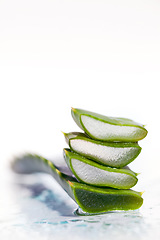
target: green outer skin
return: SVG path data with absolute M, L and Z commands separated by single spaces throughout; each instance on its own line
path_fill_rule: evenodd
M 71 150 L 77 153 L 95 161 L 103 165 L 109 166 L 112 167 L 121 168 L 127 165 L 133 161 L 133 160 L 137 158 L 141 151 L 141 147 L 135 142 L 112 142 L 100 141 L 92 139 L 85 134 L 86 133 L 75 132 L 71 132 L 69 133 L 63 133 L 65 137 L 66 141 L 69 146 Z M 100 145 L 112 147 L 119 148 L 133 147 L 137 149 L 137 150 L 136 154 L 132 155 L 130 159 L 127 160 L 129 161 L 122 163 L 116 162 L 116 164 L 112 165 L 111 164 L 109 165 L 105 164 L 99 160 L 99 159 L 88 154 L 83 154 L 79 152 L 76 152 L 76 150 L 72 148 L 71 144 L 71 140 L 74 139 L 80 139 L 94 143 Z
M 71 152 L 69 149 L 64 149 L 64 157 L 68 166 L 71 170 L 77 179 L 81 182 L 91 185 L 102 187 L 109 187 L 119 189 L 129 189 L 134 186 L 135 186 L 138 180 L 136 176 L 137 174 L 134 172 L 130 170 L 126 169 L 119 169 L 107 167 L 94 162 L 76 153 Z M 134 178 L 134 183 L 130 184 L 127 185 L 129 186 L 122 186 L 124 185 L 119 186 L 114 182 L 111 184 L 93 184 L 86 182 L 78 176 L 78 175 L 72 165 L 72 161 L 73 159 L 77 159 L 78 160 L 94 167 L 97 169 L 101 169 L 106 171 L 108 172 L 119 173 L 128 175 L 133 178 Z
M 73 108 L 71 110 L 71 114 L 74 120 L 80 128 L 86 132 L 91 138 L 96 139 L 84 126 L 81 120 L 81 115 L 89 116 L 90 117 L 100 121 L 103 122 L 113 125 L 123 126 L 127 126 L 136 127 L 141 129 L 143 133 L 141 137 L 132 139 L 134 138 L 133 137 L 129 138 L 130 137 L 124 138 L 121 137 L 121 135 L 118 139 L 117 137 L 114 139 L 110 139 L 106 137 L 105 139 L 100 139 L 98 140 L 105 141 L 114 141 L 135 142 L 141 140 L 146 137 L 147 133 L 148 133 L 144 126 L 129 119 L 125 118 L 121 118 L 109 117 L 99 114 L 81 109 L 75 108 L 77 109 Z
M 143 203 L 143 198 L 141 197 L 142 193 L 131 190 L 121 190 L 106 188 L 95 187 L 84 184 L 77 182 L 74 178 L 64 174 L 58 170 L 52 162 L 42 157 L 37 155 L 27 154 L 15 160 L 12 164 L 12 168 L 15 172 L 20 173 L 31 173 L 42 172 L 47 173 L 53 176 L 62 187 L 68 194 L 79 206 L 84 212 L 89 213 L 103 213 L 108 211 L 121 210 L 133 210 L 137 209 L 141 207 Z

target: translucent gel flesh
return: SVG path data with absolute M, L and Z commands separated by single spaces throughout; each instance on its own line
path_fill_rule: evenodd
M 76 159 L 72 159 L 72 166 L 78 177 L 85 182 L 89 184 L 102 185 L 112 186 L 112 185 L 116 187 L 124 187 L 128 186 L 130 187 L 134 185 L 135 181 L 135 179 L 131 176 L 123 173 L 111 172 L 106 171 L 102 169 L 97 168 L 91 165 L 85 163 Z
M 135 148 L 134 147 L 130 147 L 124 148 L 114 147 L 106 146 L 98 144 L 80 139 L 72 139 L 70 142 L 72 149 L 80 154 L 97 159 L 103 163 L 107 165 L 111 165 L 116 166 L 116 163 L 120 164 L 126 162 L 126 163 L 129 161 L 135 150 Z
M 104 139 L 125 138 L 126 140 L 131 138 L 135 138 L 136 139 L 142 136 L 143 132 L 143 129 L 137 127 L 131 126 L 121 126 L 109 124 L 84 115 L 82 115 L 81 118 L 82 122 L 84 126 L 91 135 L 98 139 Z

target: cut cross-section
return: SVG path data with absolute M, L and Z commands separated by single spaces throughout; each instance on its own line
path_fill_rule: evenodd
M 71 112 L 73 118 L 80 128 L 81 128 L 92 138 L 104 141 L 115 141 L 132 142 L 136 142 L 144 138 L 147 134 L 147 130 L 142 125 L 131 120 L 126 118 L 121 118 L 109 117 L 81 109 L 73 109 L 73 107 Z
M 78 180 L 87 184 L 103 187 L 110 187 L 120 189 L 128 189 L 132 187 L 136 184 L 138 179 L 137 180 L 136 174 L 130 170 L 124 169 L 119 169 L 107 167 L 94 162 L 83 157 L 77 154 L 72 152 L 68 149 L 64 149 L 64 156 L 67 163 L 69 167 Z
M 128 164 L 132 161 L 138 156 L 141 151 L 141 147 L 136 143 L 130 142 L 132 143 L 112 142 L 103 142 L 96 140 L 94 140 L 86 136 L 86 134 L 81 133 L 77 133 L 71 132 L 73 133 L 64 133 L 66 140 L 70 147 L 72 151 L 73 151 L 88 158 L 105 165 L 113 167 L 117 167 L 117 168 L 126 166 Z

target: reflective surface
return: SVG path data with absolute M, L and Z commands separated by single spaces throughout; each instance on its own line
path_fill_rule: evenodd
M 143 195 L 144 199 L 144 203 L 141 209 L 135 211 L 111 212 L 101 215 L 83 216 L 79 216 L 75 214 L 77 206 L 51 177 L 47 175 L 39 174 L 26 176 L 13 174 L 10 170 L 6 170 L 6 173 L 3 178 L 3 185 L 1 201 L 0 228 L 0 238 L 4 240 L 13 239 L 68 239 L 72 238 L 77 239 L 102 239 L 106 238 L 113 239 L 152 239 L 150 238 L 159 239 L 160 235 L 159 224 L 160 226 L 160 179 L 158 178 L 148 182 L 144 179 L 146 184 L 142 187 L 146 190 Z

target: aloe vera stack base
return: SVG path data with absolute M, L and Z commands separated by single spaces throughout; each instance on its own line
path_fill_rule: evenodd
M 144 126 L 129 119 L 108 117 L 81 109 L 72 109 L 71 112 L 73 118 L 78 125 L 85 133 L 64 133 L 65 138 L 69 146 L 69 149 L 64 149 L 64 157 L 68 166 L 69 173 L 58 167 L 52 162 L 38 155 L 31 154 L 27 154 L 17 158 L 12 164 L 12 169 L 19 174 L 27 174 L 39 172 L 50 174 L 61 186 L 66 192 L 78 205 L 84 214 L 98 214 L 110 211 L 125 210 L 134 210 L 140 208 L 143 203 L 142 193 L 129 189 L 134 186 L 135 186 L 138 180 L 137 177 L 138 174 L 130 170 L 126 165 L 135 160 L 140 153 L 141 149 L 137 142 L 142 139 L 147 135 L 147 131 Z
M 88 111 L 81 109 L 71 108 L 71 114 L 76 123 L 84 132 L 76 132 L 64 133 L 65 139 L 70 149 L 64 149 L 64 157 L 68 166 L 76 178 L 79 182 L 91 186 L 95 186 L 105 190 L 115 189 L 120 195 L 122 190 L 129 189 L 136 185 L 138 180 L 137 177 L 138 174 L 126 168 L 129 163 L 135 160 L 141 151 L 141 147 L 138 145 L 138 141 L 143 139 L 147 135 L 147 131 L 144 126 L 129 119 L 123 118 L 117 118 L 109 117 Z M 108 194 L 107 203 L 114 205 L 115 209 L 120 209 L 117 200 L 120 203 L 124 201 L 127 207 L 127 200 L 123 197 L 120 199 L 118 195 L 114 195 L 115 198 L 111 198 Z M 120 210 L 128 210 L 124 206 Z M 105 206 L 106 211 L 110 210 Z M 99 205 L 101 205 L 101 200 L 99 200 Z M 95 213 L 97 210 L 95 205 L 95 207 Z

